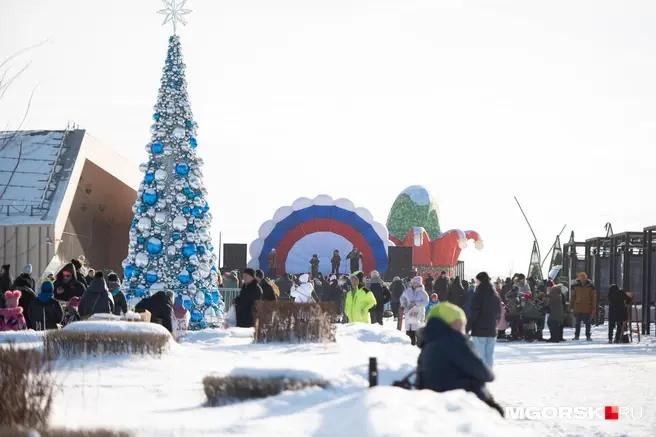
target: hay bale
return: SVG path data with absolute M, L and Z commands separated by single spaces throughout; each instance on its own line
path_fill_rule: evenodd
M 18 349 L 11 346 L 0 348 L 0 426 L 9 427 L 41 427 L 46 426 L 51 410 L 54 382 L 50 372 L 50 368 L 42 352 L 32 349 Z
M 333 322 L 337 316 L 337 306 L 333 303 L 299 303 L 275 301 L 257 301 L 254 310 L 255 320 L 255 341 L 260 343 L 283 342 L 301 343 L 306 342 L 335 342 L 335 329 Z
M 241 401 L 252 399 L 259 399 L 277 395 L 284 391 L 296 391 L 311 387 L 317 387 L 324 388 L 328 387 L 328 383 L 320 379 L 309 379 L 305 380 L 283 377 L 275 377 L 257 378 L 242 376 L 230 376 L 224 377 L 208 376 L 203 379 L 203 385 L 207 400 L 208 406 L 219 406 Z
M 44 337 L 44 348 L 46 355 L 50 360 L 62 357 L 75 357 L 91 355 L 146 354 L 160 355 L 169 348 L 172 337 L 168 331 L 160 325 L 150 323 L 132 322 L 113 322 L 85 321 L 71 324 L 61 330 L 47 331 Z

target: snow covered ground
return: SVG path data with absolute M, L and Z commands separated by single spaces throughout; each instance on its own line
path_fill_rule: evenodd
M 388 385 L 413 369 L 418 353 L 401 333 L 388 326 L 344 325 L 338 327 L 337 342 L 332 344 L 270 345 L 252 344 L 250 329 L 208 330 L 190 333 L 182 342 L 160 358 L 124 357 L 80 359 L 58 363 L 55 370 L 59 388 L 54 402 L 52 420 L 54 426 L 91 428 L 104 427 L 132 430 L 138 435 L 225 435 L 256 436 L 278 434 L 286 436 L 319 436 L 522 435 L 612 435 L 653 436 L 656 427 L 656 341 L 651 338 L 634 345 L 607 345 L 604 327 L 595 329 L 593 342 L 541 343 L 498 343 L 495 368 L 498 380 L 489 386 L 497 400 L 517 416 L 504 421 L 472 395 L 460 391 L 442 394 L 402 390 Z M 202 406 L 205 400 L 201 380 L 208 374 L 311 376 L 330 380 L 332 388 L 289 392 L 270 398 L 211 408 Z M 381 388 L 367 389 L 367 365 L 370 356 L 378 357 Z M 581 408 L 603 417 L 551 418 L 557 408 Z M 607 405 L 622 407 L 620 420 L 604 421 L 602 408 Z M 627 408 L 633 408 L 634 418 L 628 414 Z

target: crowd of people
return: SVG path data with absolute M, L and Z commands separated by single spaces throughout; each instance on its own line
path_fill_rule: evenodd
M 464 281 L 443 271 L 434 278 L 429 274 L 422 276 L 415 270 L 406 278 L 395 277 L 389 282 L 384 281 L 380 273 L 374 270 L 367 276 L 355 267 L 361 264 L 355 248 L 348 258 L 353 260 L 351 275 L 338 275 L 339 253 L 335 250 L 331 274 L 324 276 L 318 270 L 318 259 L 311 260 L 310 272 L 297 275 L 286 274 L 268 278 L 264 271 L 247 268 L 240 272 L 232 271 L 220 276 L 218 287 L 240 289 L 233 305 L 236 327 L 251 327 L 255 325 L 254 306 L 257 301 L 290 300 L 297 303 L 333 302 L 342 322 L 382 324 L 386 317 L 397 321 L 399 329 L 403 323 L 411 344 L 421 347 L 415 386 L 440 391 L 464 389 L 472 392 L 487 404 L 504 414 L 484 386 L 493 379 L 494 351 L 497 340 L 562 342 L 564 326 L 574 323 L 574 340 L 579 340 L 583 324 L 587 341 L 592 339 L 591 325 L 598 309 L 597 291 L 585 273 L 579 273 L 575 282 L 568 287 L 552 279 L 541 281 L 518 274 L 510 278 L 493 280 L 486 272 L 480 272 L 472 281 Z M 15 279 L 11 279 L 9 264 L 0 268 L 0 330 L 37 330 L 56 329 L 98 314 L 124 315 L 130 310 L 116 272 L 97 271 L 82 264 L 84 260 L 73 259 L 55 273 L 45 273 L 42 278 L 34 278 L 31 265 L 26 265 Z M 187 329 L 190 317 L 180 296 L 175 297 L 172 291 L 160 291 L 137 302 L 134 312 L 151 312 L 151 321 L 162 325 L 172 333 Z M 614 284 L 609 288 L 608 343 L 622 343 L 630 296 Z M 550 334 L 549 340 L 542 337 L 545 321 Z
M 121 291 L 121 282 L 117 273 L 99 271 L 84 265 L 84 259 L 74 258 L 55 273 L 47 272 L 40 278 L 33 276 L 32 266 L 28 264 L 14 280 L 10 274 L 10 265 L 3 265 L 0 271 L 0 331 L 32 329 L 38 331 L 62 328 L 71 323 L 88 319 L 95 314 L 109 314 L 120 317 L 128 312 L 128 306 L 125 294 Z M 151 313 L 151 320 L 161 324 L 173 333 L 176 317 L 172 292 L 161 291 L 143 299 L 136 306 L 135 311 L 139 312 L 148 309 Z M 189 319 L 184 309 L 183 319 Z

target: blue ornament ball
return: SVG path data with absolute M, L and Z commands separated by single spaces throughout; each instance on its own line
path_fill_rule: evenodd
M 154 181 L 155 177 L 154 173 L 150 172 L 148 173 L 146 173 L 144 179 L 145 183 L 150 184 Z
M 134 264 L 130 264 L 124 267 L 124 274 L 126 279 L 131 279 L 134 274 L 136 270 L 136 266 L 132 265 Z
M 187 257 L 188 258 L 197 253 L 197 248 L 195 244 L 193 243 L 188 243 L 183 246 L 182 251 L 183 256 Z
M 181 284 L 187 284 L 192 281 L 190 280 L 192 279 L 190 274 L 187 270 L 183 270 L 178 274 L 177 278 Z
M 220 295 L 218 289 L 214 289 L 210 292 L 211 302 L 213 304 L 218 304 L 220 300 Z
M 195 225 L 191 224 L 190 223 L 187 227 L 187 231 L 190 232 L 195 232 L 196 228 Z
M 185 126 L 189 129 L 191 129 L 193 126 L 193 122 L 190 120 L 186 120 L 185 122 Z
M 173 232 L 175 233 L 172 233 L 171 237 L 173 241 L 177 241 L 181 239 L 182 237 L 181 233 L 177 232 Z
M 203 208 L 196 206 L 191 210 L 192 215 L 196 218 L 200 218 L 203 216 L 204 212 Z
M 184 206 L 182 209 L 183 214 L 188 215 L 190 215 L 192 213 L 192 209 L 188 206 Z
M 204 304 L 207 306 L 209 306 L 213 304 L 214 303 L 213 300 L 212 296 L 209 292 L 205 292 L 205 300 Z
M 202 313 L 198 310 L 197 309 L 193 309 L 191 312 L 191 321 L 197 323 L 202 321 L 203 317 Z
M 188 311 L 192 309 L 193 305 L 192 299 L 187 295 L 183 295 L 182 298 L 182 304 L 185 309 L 188 310 Z
M 163 248 L 163 244 L 162 241 L 158 238 L 149 238 L 147 244 L 147 252 L 152 255 L 155 255 L 160 254 Z
M 136 289 L 135 291 L 135 295 L 140 298 L 145 297 L 146 295 L 146 289 L 143 285 L 139 285 Z
M 186 268 L 190 273 L 193 273 L 196 269 L 196 267 L 194 265 L 190 264 L 188 264 Z
M 161 114 L 159 112 L 155 112 L 152 117 L 154 121 L 159 121 L 161 117 Z
M 146 281 L 151 284 L 157 282 L 158 278 L 158 276 L 156 272 L 152 271 L 148 271 L 146 274 Z
M 200 255 L 204 255 L 206 251 L 206 250 L 205 246 L 201 245 L 198 245 L 197 248 L 197 253 Z
M 141 236 L 138 236 L 137 239 L 137 243 L 141 245 L 144 244 L 145 240 L 145 237 Z
M 193 148 L 195 149 L 196 148 L 198 144 L 196 139 L 195 137 L 191 137 L 189 141 L 189 145 Z
M 146 189 L 142 195 L 142 199 L 145 204 L 148 205 L 152 206 L 153 205 L 157 202 L 158 198 L 157 192 L 153 189 Z M 142 208 L 146 209 L 148 208 L 144 208 L 142 205 Z
M 151 152 L 154 154 L 159 154 L 163 153 L 164 149 L 164 148 L 163 144 L 159 142 L 156 142 L 151 145 Z
M 175 167 L 175 171 L 178 176 L 185 176 L 189 174 L 190 169 L 188 164 L 184 163 L 177 163 Z

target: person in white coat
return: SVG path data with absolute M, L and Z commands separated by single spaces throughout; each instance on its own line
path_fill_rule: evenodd
M 314 289 L 313 285 L 309 281 L 309 274 L 303 274 L 299 276 L 300 285 L 294 285 L 291 289 L 290 295 L 294 300 L 295 303 L 310 303 L 315 302 L 313 295 Z
M 421 276 L 415 276 L 410 282 L 409 286 L 402 294 L 400 300 L 400 305 L 403 309 L 403 313 L 405 321 L 406 330 L 406 334 L 410 337 L 412 346 L 416 344 L 417 340 L 416 332 L 425 325 L 425 307 L 429 301 L 429 297 L 423 284 L 423 280 Z

